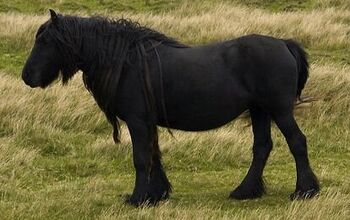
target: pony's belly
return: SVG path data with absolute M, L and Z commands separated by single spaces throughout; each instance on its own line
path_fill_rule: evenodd
M 236 118 L 246 110 L 247 108 L 243 106 L 239 108 L 234 108 L 225 108 L 211 109 L 201 112 L 187 111 L 185 115 L 183 111 L 172 111 L 170 115 L 168 115 L 168 120 L 169 124 L 166 123 L 164 119 L 159 120 L 159 125 L 164 127 L 168 127 L 174 129 L 182 130 L 187 131 L 203 131 L 217 128 L 222 126 L 230 122 Z
M 175 122 L 177 123 L 170 124 L 170 128 L 179 130 L 188 131 L 204 131 L 218 128 L 230 122 L 235 119 L 238 115 L 234 116 L 232 116 L 232 117 L 226 120 L 219 120 L 208 122 L 208 119 L 206 118 L 202 118 L 190 119 L 187 121 Z M 165 127 L 167 127 L 166 124 Z

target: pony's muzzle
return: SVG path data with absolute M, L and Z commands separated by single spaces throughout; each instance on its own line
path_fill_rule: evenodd
M 22 74 L 22 79 L 26 85 L 31 86 L 29 87 L 34 88 L 40 86 L 38 82 L 36 82 L 32 79 L 30 77 L 31 74 L 30 71 L 29 71 L 25 69 L 23 69 Z

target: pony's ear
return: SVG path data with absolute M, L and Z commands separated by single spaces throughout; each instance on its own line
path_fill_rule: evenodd
M 57 22 L 57 18 L 58 18 L 57 14 L 53 9 L 49 9 L 51 17 L 52 23 L 56 23 Z

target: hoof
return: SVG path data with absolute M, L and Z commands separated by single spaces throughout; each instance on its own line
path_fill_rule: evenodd
M 156 203 L 152 203 L 150 199 L 142 198 L 137 198 L 131 195 L 126 195 L 124 199 L 124 203 L 135 207 L 146 206 L 151 206 L 156 205 Z
M 135 207 L 146 206 L 154 206 L 158 204 L 160 202 L 168 199 L 168 195 L 166 196 L 159 197 L 147 196 L 140 197 L 129 195 L 125 195 L 124 199 L 124 203 Z
M 262 182 L 260 182 L 260 184 L 253 185 L 253 187 L 251 186 L 242 185 L 238 186 L 235 190 L 230 193 L 229 198 L 239 200 L 243 200 L 260 198 L 265 193 L 264 186 Z
M 292 200 L 305 199 L 309 199 L 315 197 L 319 195 L 320 188 L 319 183 L 316 176 L 315 175 L 312 171 L 313 170 L 310 170 L 302 175 L 301 175 L 303 178 L 298 179 L 295 192 L 290 195 L 290 199 Z
M 150 181 L 141 188 L 135 188 L 133 194 L 125 197 L 125 203 L 136 207 L 143 206 L 152 206 L 156 205 L 161 201 L 168 199 L 171 192 L 171 185 L 168 180 L 160 164 L 157 165 L 159 166 L 153 169 L 156 169 L 151 172 L 151 177 Z
M 319 190 L 317 189 L 311 189 L 306 191 L 302 191 L 300 190 L 296 191 L 290 195 L 290 199 L 293 200 L 306 199 L 310 199 L 318 196 L 319 194 Z
M 231 192 L 229 198 L 239 200 L 243 200 L 260 198 L 265 192 L 265 190 L 264 183 L 262 178 L 248 178 L 246 177 L 242 182 L 235 190 Z

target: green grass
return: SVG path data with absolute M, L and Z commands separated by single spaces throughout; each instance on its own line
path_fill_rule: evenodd
M 299 1 L 267 0 L 224 1 L 220 3 L 210 0 L 204 2 L 168 1 L 150 0 L 149 6 L 143 1 L 16 1 L 0 1 L 0 40 L 0 219 L 180 219 L 347 219 L 350 214 L 350 178 L 347 173 L 350 166 L 350 117 L 350 80 L 349 33 L 350 29 L 348 1 L 336 0 L 335 9 L 327 9 L 330 5 L 328 0 Z M 196 133 L 175 131 L 175 140 L 164 130 L 160 128 L 160 143 L 166 170 L 173 187 L 173 193 L 170 200 L 155 207 L 134 208 L 123 204 L 123 196 L 131 192 L 134 181 L 131 144 L 127 130 L 122 126 L 122 144 L 115 145 L 112 140 L 110 126 L 82 84 L 80 76 L 75 77 L 69 85 L 64 87 L 56 84 L 45 90 L 33 90 L 25 86 L 20 78 L 21 70 L 33 44 L 33 36 L 37 28 L 47 17 L 47 9 L 52 7 L 66 13 L 92 14 L 99 13 L 114 16 L 128 16 L 190 44 L 200 44 L 222 40 L 253 32 L 262 33 L 284 38 L 295 37 L 304 44 L 310 54 L 311 74 L 304 92 L 304 96 L 313 97 L 315 101 L 296 110 L 297 120 L 308 139 L 310 160 L 323 188 L 319 197 L 309 201 L 289 202 L 288 195 L 294 190 L 295 178 L 295 163 L 280 132 L 273 126 L 274 149 L 269 159 L 264 175 L 267 185 L 267 194 L 263 198 L 249 201 L 234 201 L 228 199 L 228 194 L 244 178 L 251 161 L 252 134 L 248 119 L 239 119 L 217 130 Z
M 242 4 L 247 5 L 253 7 L 258 7 L 266 9 L 272 11 L 276 12 L 279 11 L 289 11 L 302 10 L 306 10 L 310 9 L 314 7 L 314 1 L 310 0 L 303 1 L 297 0 L 262 0 L 264 1 L 258 0 L 245 0 L 241 1 L 237 1 Z
M 0 11 L 5 12 L 14 11 L 26 13 L 46 13 L 49 8 L 58 9 L 56 10 L 69 12 L 76 11 L 83 11 L 87 13 L 92 14 L 103 11 L 111 12 L 130 11 L 138 12 L 147 11 L 158 12 L 167 11 L 181 4 L 185 0 L 149 0 L 149 2 L 141 0 L 120 0 L 116 1 L 110 0 L 101 0 L 97 1 L 89 0 L 80 0 L 74 1 L 64 0 L 60 1 L 56 0 L 51 1 L 51 0 L 42 1 L 34 0 L 23 1 L 19 0 L 9 1 L 5 1 L 1 0 Z
M 0 69 L 7 73 L 16 74 L 14 75 L 19 75 L 24 64 L 24 62 L 29 53 L 30 48 L 27 48 L 20 46 L 17 45 L 22 43 L 19 41 L 6 38 L 0 38 L 1 43 L 0 44 Z

